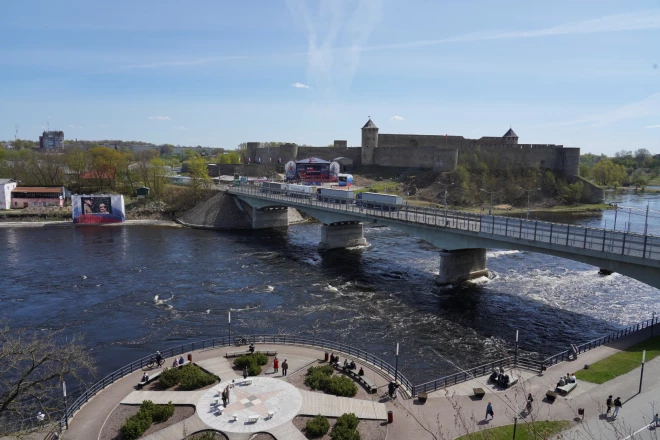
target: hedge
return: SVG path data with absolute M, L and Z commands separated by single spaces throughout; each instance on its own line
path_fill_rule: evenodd
M 254 353 L 249 355 L 243 355 L 237 358 L 233 361 L 234 365 L 242 370 L 243 368 L 247 367 L 249 377 L 250 376 L 257 376 L 261 374 L 261 366 L 269 364 L 268 356 L 262 353 Z
M 354 397 L 357 393 L 358 389 L 356 384 L 349 378 L 345 376 L 333 376 L 334 370 L 332 366 L 326 366 L 310 367 L 308 370 L 304 383 L 313 390 L 321 390 L 329 394 L 345 397 Z
M 330 436 L 332 440 L 360 440 L 360 436 L 357 427 L 359 423 L 359 419 L 353 413 L 344 414 L 337 419 Z
M 323 416 L 319 414 L 315 417 L 307 421 L 305 431 L 308 436 L 312 438 L 318 438 L 324 436 L 328 432 L 329 428 L 329 423 L 327 417 Z
M 218 379 L 215 375 L 206 373 L 199 367 L 193 364 L 189 364 L 179 368 L 164 369 L 159 378 L 159 382 L 164 388 L 169 388 L 179 384 L 183 390 L 190 391 L 202 388 L 208 385 L 215 383 Z
M 128 418 L 120 430 L 123 440 L 137 440 L 150 427 L 153 422 L 163 422 L 169 419 L 174 414 L 174 405 L 170 402 L 166 405 L 157 405 L 150 401 L 143 401 L 138 412 L 134 415 Z

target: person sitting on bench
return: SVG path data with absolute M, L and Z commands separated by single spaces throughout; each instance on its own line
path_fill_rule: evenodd
M 149 376 L 147 372 L 146 372 L 143 374 L 142 381 L 143 382 L 147 383 L 149 380 Z
M 359 376 L 364 376 L 364 371 L 362 367 L 360 367 L 360 369 L 358 373 Z
M 575 375 L 573 372 L 570 376 L 570 383 L 576 383 L 577 380 Z
M 508 388 L 510 382 L 510 378 L 509 375 L 505 375 L 503 379 L 502 387 Z
M 354 361 L 352 359 L 349 365 L 349 369 L 354 370 L 356 369 L 356 365 Z
M 255 350 L 255 347 L 253 343 L 251 343 L 249 347 L 249 350 L 250 354 L 253 354 Z
M 344 370 L 349 369 L 349 364 L 348 359 L 345 359 L 343 364 L 343 368 Z
M 497 368 L 493 368 L 493 371 L 489 378 L 490 381 L 492 382 L 496 382 L 498 378 L 499 374 Z
M 178 365 L 178 362 L 176 358 L 174 358 L 172 366 L 173 368 L 178 367 L 179 363 Z
M 185 362 L 184 357 L 181 355 L 179 359 L 179 365 L 183 365 Z
M 560 387 L 566 385 L 565 377 L 563 376 L 562 376 L 557 384 L 557 387 Z

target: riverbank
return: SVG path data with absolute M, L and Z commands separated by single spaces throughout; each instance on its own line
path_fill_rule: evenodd
M 546 206 L 530 206 L 529 214 L 538 213 L 568 213 L 575 214 L 601 212 L 607 210 L 611 210 L 615 207 L 606 203 L 590 204 L 560 205 L 550 207 Z M 497 205 L 492 208 L 492 213 L 496 215 L 527 214 L 527 208 L 517 207 L 513 207 L 509 205 Z M 446 209 L 464 212 L 483 214 L 488 214 L 489 207 L 455 206 L 449 205 Z M 427 207 L 438 209 L 445 209 L 443 205 L 437 204 L 411 199 L 406 202 L 411 205 Z
M 101 227 L 141 226 L 154 226 L 177 227 L 182 227 L 181 225 L 173 221 L 152 219 L 143 219 L 139 220 L 127 220 L 121 223 L 91 224 L 75 224 L 71 221 L 36 221 L 14 222 L 0 222 L 0 228 L 20 228 L 25 227 L 29 228 L 50 227 L 86 227 L 90 226 Z

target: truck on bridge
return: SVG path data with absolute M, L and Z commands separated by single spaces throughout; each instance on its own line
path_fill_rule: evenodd
M 396 195 L 384 194 L 369 192 L 364 192 L 357 194 L 355 202 L 356 206 L 374 209 L 378 209 L 384 211 L 398 211 L 403 205 L 403 200 L 401 196 Z
M 313 197 L 314 193 L 316 192 L 316 188 L 311 186 L 306 185 L 294 184 L 286 184 L 286 194 L 290 196 L 300 198 L 304 198 L 308 199 Z
M 320 201 L 342 204 L 354 204 L 354 192 L 351 190 L 344 190 L 328 188 L 318 188 L 317 199 Z

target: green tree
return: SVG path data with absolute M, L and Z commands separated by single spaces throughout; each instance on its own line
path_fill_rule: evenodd
M 79 147 L 66 148 L 64 155 L 64 160 L 69 172 L 69 183 L 73 188 L 74 184 L 78 193 L 82 193 L 82 177 L 85 172 L 87 172 L 89 165 L 89 158 L 85 150 Z
M 208 174 L 208 170 L 206 161 L 200 157 L 196 157 L 188 160 L 188 167 L 190 178 L 190 185 L 195 195 L 199 195 L 202 188 L 206 187 L 211 184 L 211 179 Z
M 585 179 L 589 179 L 591 176 L 591 170 L 590 166 L 584 163 L 583 163 L 579 165 L 579 175 Z

